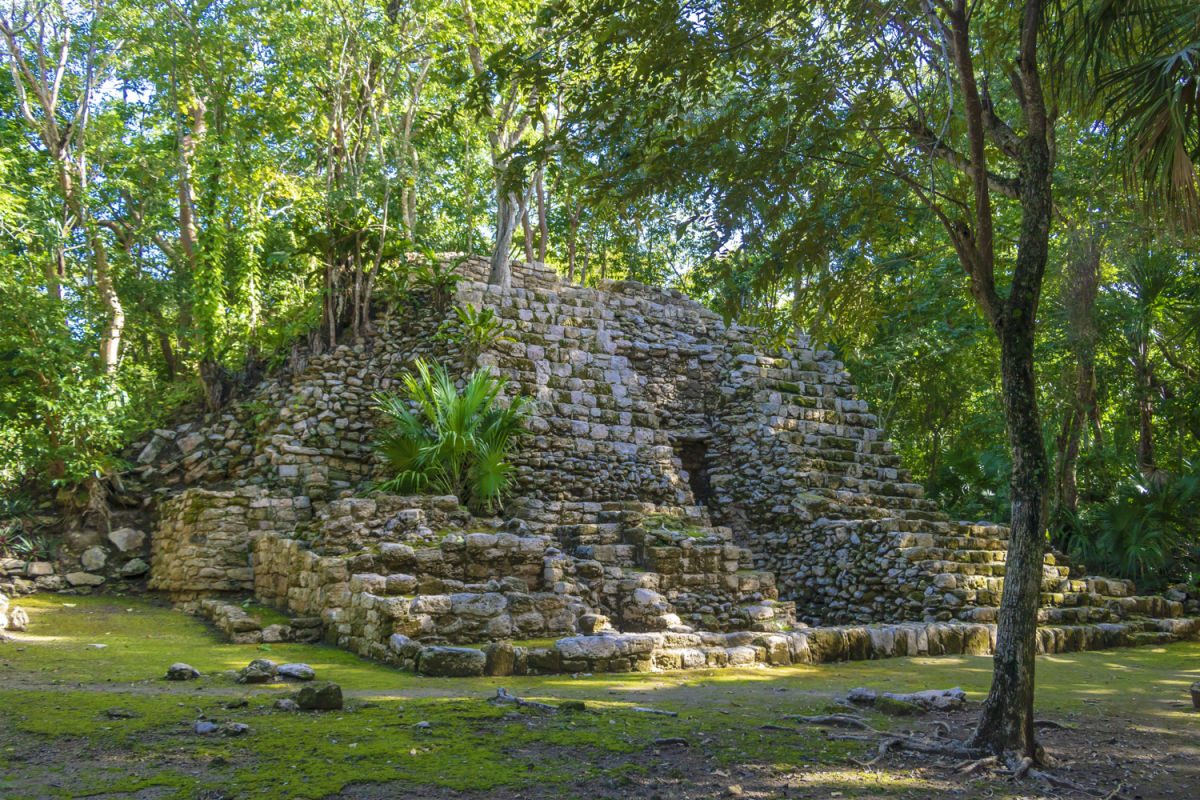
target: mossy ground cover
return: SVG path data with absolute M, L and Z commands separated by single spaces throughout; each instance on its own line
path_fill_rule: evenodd
M 443 679 L 420 678 L 325 646 L 277 644 L 264 647 L 229 645 L 201 621 L 143 600 L 107 596 L 22 598 L 33 620 L 30 631 L 0 646 L 0 798 L 105 796 L 110 797 L 643 797 L 663 796 L 868 797 L 1040 796 L 1020 785 L 956 778 L 899 757 L 865 770 L 850 759 L 870 757 L 865 744 L 830 740 L 818 729 L 777 730 L 788 714 L 816 714 L 855 685 L 897 691 L 961 686 L 974 702 L 983 699 L 990 680 L 990 659 L 967 657 L 908 659 L 788 668 L 624 675 Z M 1143 771 L 1171 770 L 1170 753 L 1200 762 L 1200 717 L 1185 703 L 1187 687 L 1200 677 L 1200 643 L 1055 657 L 1039 659 L 1039 710 L 1064 725 L 1047 743 L 1065 750 L 1086 742 L 1102 760 L 1129 748 L 1133 758 L 1148 758 Z M 300 713 L 277 710 L 274 701 L 294 691 L 295 685 L 241 686 L 227 674 L 257 657 L 307 663 L 342 686 L 348 701 L 344 712 Z M 587 711 L 547 713 L 487 703 L 501 685 L 517 696 L 550 704 L 582 699 Z M 192 726 L 199 719 L 248 724 L 245 736 L 196 735 Z M 193 683 L 169 683 L 161 679 L 168 664 L 184 660 L 206 675 Z M 1169 792 L 1200 775 L 1182 766 L 1154 784 Z M 907 727 L 928 721 L 875 717 L 873 725 Z M 974 712 L 943 718 L 964 731 Z M 677 712 L 678 718 L 634 711 L 637 706 Z M 1142 798 L 1188 796 L 1143 791 Z

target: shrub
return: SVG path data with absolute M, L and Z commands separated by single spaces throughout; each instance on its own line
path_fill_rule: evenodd
M 452 263 L 445 262 L 431 249 L 425 248 L 420 251 L 424 258 L 424 263 L 419 264 L 412 273 L 411 284 L 412 288 L 427 289 L 430 293 L 430 301 L 435 312 L 443 314 L 458 283 L 464 278 L 456 271 L 466 259 L 465 255 Z
M 489 512 L 501 506 L 501 495 L 507 487 L 512 467 L 507 461 L 509 446 L 515 438 L 525 434 L 520 425 L 529 412 L 530 398 L 515 397 L 506 408 L 500 404 L 507 382 L 483 369 L 473 372 L 460 392 L 444 367 L 417 359 L 414 372 L 406 373 L 401 394 L 376 394 L 376 405 L 389 421 L 374 447 L 395 475 L 379 487 L 394 492 L 454 494 L 472 509 Z
M 1147 484 L 1130 482 L 1120 487 L 1113 498 L 1075 519 L 1068 527 L 1066 545 L 1068 552 L 1091 567 L 1143 582 L 1148 588 L 1177 581 L 1194 583 L 1200 576 L 1200 475 L 1192 474 L 1170 477 L 1160 482 Z
M 461 348 L 468 363 L 474 363 L 479 355 L 501 341 L 513 341 L 505 332 L 503 321 L 490 307 L 477 311 L 473 306 L 455 306 L 455 311 L 457 319 L 453 322 L 448 320 L 441 325 L 435 337 L 440 340 L 453 342 Z

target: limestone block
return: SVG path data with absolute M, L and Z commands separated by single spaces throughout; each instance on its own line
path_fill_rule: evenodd
M 504 595 L 496 593 L 475 594 L 465 593 L 459 593 L 450 596 L 451 604 L 451 613 L 467 617 L 484 618 L 495 617 L 504 611 L 508 604 L 508 600 Z
M 481 650 L 472 648 L 440 646 L 424 647 L 419 651 L 417 669 L 422 674 L 431 676 L 450 677 L 471 677 L 483 675 L 487 665 L 487 655 Z
M 107 538 L 120 552 L 124 553 L 140 549 L 144 545 L 146 537 L 144 532 L 132 527 L 121 527 L 110 532 Z
M 65 576 L 68 583 L 72 586 L 98 586 L 104 583 L 105 579 L 103 576 L 84 572 L 72 572 Z
M 90 572 L 94 572 L 103 569 L 107 561 L 107 556 L 103 548 L 95 546 L 89 548 L 83 552 L 80 558 L 80 562 L 84 569 Z

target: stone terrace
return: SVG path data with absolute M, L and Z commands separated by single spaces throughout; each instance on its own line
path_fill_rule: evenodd
M 452 499 L 352 495 L 380 472 L 370 448 L 373 392 L 395 388 L 397 375 L 417 357 L 436 358 L 466 370 L 462 355 L 431 335 L 453 312 L 440 315 L 427 308 L 382 317 L 375 338 L 293 361 L 293 369 L 261 384 L 249 400 L 213 422 L 157 431 L 135 451 L 143 480 L 168 490 L 152 540 L 151 585 L 187 602 L 251 592 L 291 614 L 322 620 L 327 638 L 364 655 L 424 671 L 537 670 L 659 669 L 923 653 L 989 651 L 1003 575 L 1007 530 L 999 525 L 953 522 L 921 495 L 840 364 L 802 338 L 783 348 L 762 348 L 754 330 L 730 325 L 677 292 L 617 281 L 593 289 L 567 284 L 550 271 L 516 264 L 512 289 L 485 285 L 486 263 L 476 258 L 465 263 L 455 302 L 496 310 L 510 338 L 477 358 L 537 401 L 527 437 L 513 457 L 516 484 L 501 519 L 474 519 Z M 1197 633 L 1195 599 L 1138 596 L 1129 582 L 1073 577 L 1048 553 L 1043 582 L 1043 647 L 1049 651 L 1163 640 Z M 554 646 L 505 643 L 566 635 Z

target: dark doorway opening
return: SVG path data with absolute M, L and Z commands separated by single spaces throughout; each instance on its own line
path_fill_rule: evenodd
M 675 448 L 683 469 L 687 472 L 689 486 L 698 505 L 706 505 L 713 496 L 713 492 L 710 481 L 707 456 L 708 447 L 706 441 L 701 439 L 681 440 L 676 442 Z

